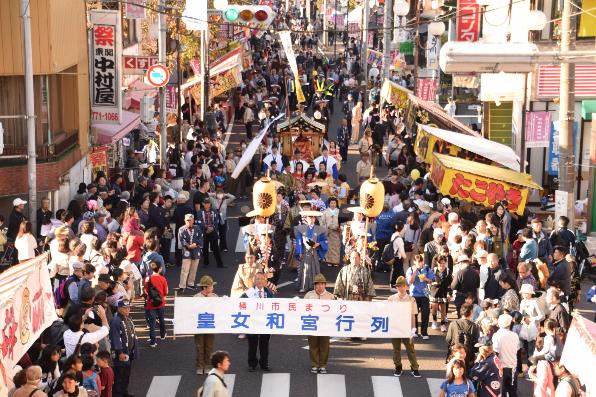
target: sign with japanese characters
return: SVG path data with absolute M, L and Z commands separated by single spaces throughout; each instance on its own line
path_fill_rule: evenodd
M 174 333 L 179 334 L 217 334 L 226 333 L 334 336 L 380 338 L 409 338 L 411 333 L 411 302 L 378 302 L 326 300 L 311 300 L 280 298 L 265 299 L 219 298 L 207 298 L 177 297 L 174 306 Z
M 479 37 L 480 17 L 480 13 L 479 11 L 480 7 L 476 0 L 458 0 L 457 9 L 457 36 L 456 41 L 473 42 L 477 42 Z
M 475 174 L 445 167 L 434 155 L 431 167 L 431 179 L 433 183 L 442 194 L 462 200 L 475 203 L 487 207 L 492 207 L 497 203 L 503 200 L 508 200 L 508 210 L 516 213 L 521 216 L 526 205 L 528 194 L 528 188 L 526 187 L 512 184 L 483 175 Z
M 238 86 L 242 81 L 242 77 L 240 67 L 239 65 L 222 73 L 215 78 L 211 78 L 210 81 L 209 93 L 210 99 L 212 99 L 217 96 Z
M 48 257 L 44 254 L 22 264 L 12 267 L 0 275 L 0 397 L 6 396 L 14 374 L 14 367 L 31 346 L 41 335 L 43 331 L 57 319 L 53 302 L 53 291 L 47 267 Z
M 107 10 L 91 10 L 90 17 L 92 24 L 90 46 L 90 71 L 91 119 L 94 124 L 120 124 L 121 116 L 121 59 L 120 20 L 119 11 Z
M 426 44 L 426 67 L 429 69 L 439 69 L 439 54 L 441 45 L 439 36 L 429 35 Z
M 526 148 L 537 147 L 548 147 L 549 143 L 551 120 L 551 112 L 541 111 L 534 112 L 526 112 L 525 127 Z
M 556 120 L 551 123 L 551 131 L 548 148 L 548 162 L 547 169 L 548 175 L 557 177 L 559 173 L 560 152 L 559 145 L 560 122 Z M 574 122 L 573 124 L 574 132 L 574 138 L 573 142 L 574 148 L 575 153 L 577 148 L 576 142 L 579 142 L 578 129 L 578 123 Z
M 123 69 L 125 74 L 137 74 L 144 75 L 149 67 L 159 63 L 159 58 L 156 56 L 139 56 L 125 55 L 123 58 Z
M 418 78 L 416 86 L 416 96 L 422 100 L 434 102 L 435 100 L 437 84 L 437 80 L 430 78 Z

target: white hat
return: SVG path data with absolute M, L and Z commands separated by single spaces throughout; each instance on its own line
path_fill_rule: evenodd
M 519 292 L 521 294 L 525 293 L 533 295 L 535 294 L 534 288 L 532 284 L 524 283 L 521 287 Z
M 512 321 L 512 316 L 506 313 L 499 315 L 497 323 L 499 328 L 508 328 L 510 325 Z
M 476 258 L 486 258 L 488 256 L 488 252 L 485 250 L 481 249 L 475 254 Z
M 443 236 L 445 235 L 444 231 L 440 228 L 435 228 L 433 231 L 433 236 Z
M 450 205 L 451 203 L 450 199 L 445 197 L 441 199 L 441 203 L 446 206 Z
M 458 256 L 456 263 L 466 262 L 470 262 L 470 260 L 468 256 L 464 254 Z
M 24 200 L 21 199 L 21 198 L 17 198 L 13 200 L 13 207 L 19 206 L 20 205 L 25 204 L 28 202 Z

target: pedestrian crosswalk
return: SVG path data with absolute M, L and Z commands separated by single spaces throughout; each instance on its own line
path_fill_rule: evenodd
M 426 378 L 416 379 L 417 383 L 414 387 L 410 382 L 407 391 L 403 386 L 400 378 L 392 376 L 370 376 L 370 382 L 372 389 L 371 393 L 366 395 L 373 397 L 403 397 L 407 396 L 428 397 L 436 397 L 439 392 L 440 386 L 444 379 L 436 378 Z M 261 375 L 260 397 L 289 397 L 291 388 L 299 385 L 292 385 L 291 373 L 265 373 Z M 316 379 L 316 397 L 346 397 L 351 396 L 346 387 L 346 374 L 317 374 Z M 149 387 L 146 397 L 176 397 L 180 394 L 178 390 L 182 376 L 154 376 Z M 224 378 L 230 397 L 237 397 L 255 394 L 245 390 L 235 389 L 237 374 L 226 374 Z M 257 374 L 245 374 L 255 379 L 250 383 L 255 386 Z

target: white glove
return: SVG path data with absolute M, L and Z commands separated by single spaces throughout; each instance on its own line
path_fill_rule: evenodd
M 411 337 L 413 337 L 417 336 L 417 330 L 416 328 L 412 328 L 411 331 Z

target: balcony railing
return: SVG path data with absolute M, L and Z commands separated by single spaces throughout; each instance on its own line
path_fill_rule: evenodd
M 47 162 L 52 161 L 59 157 L 78 144 L 78 131 L 74 130 L 67 133 L 63 133 L 56 136 L 51 144 L 36 145 L 37 162 Z M 0 164 L 8 160 L 1 157 L 5 156 L 23 156 L 27 154 L 27 146 L 22 144 L 17 145 L 9 143 L 5 143 L 3 154 L 0 157 Z M 13 163 L 15 159 L 11 158 L 11 163 Z

